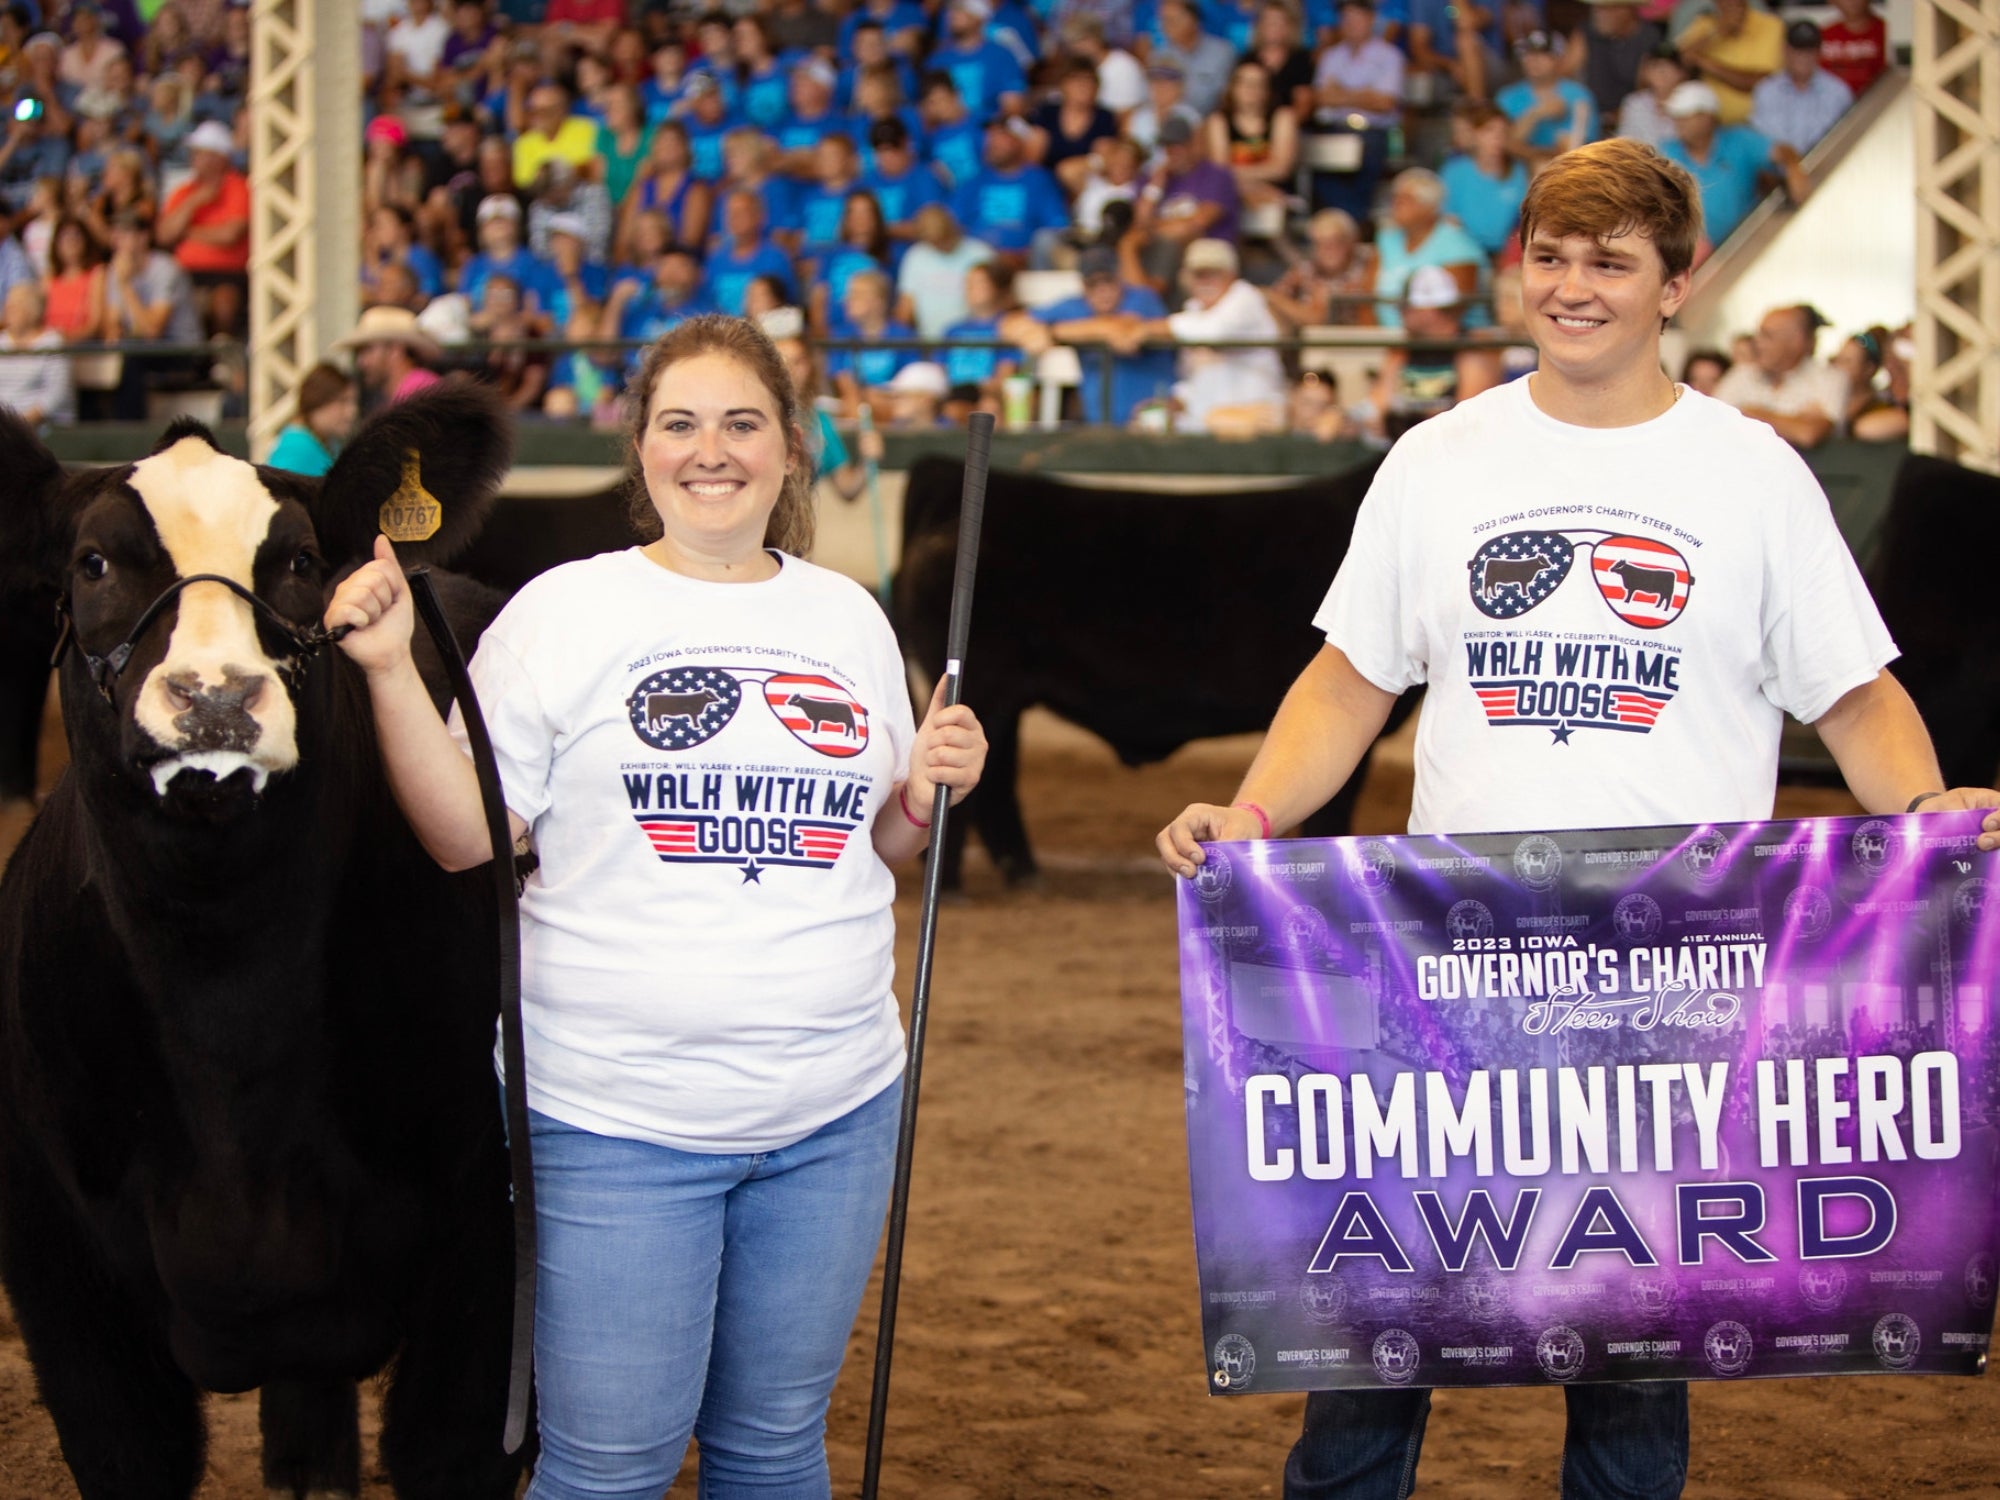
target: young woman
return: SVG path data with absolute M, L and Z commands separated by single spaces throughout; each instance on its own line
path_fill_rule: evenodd
M 94 339 L 102 329 L 104 317 L 104 259 L 78 218 L 65 214 L 56 219 L 50 245 L 51 261 L 46 287 L 46 321 L 67 343 Z
M 645 158 L 621 204 L 620 225 L 617 237 L 621 258 L 630 258 L 634 226 L 639 216 L 653 212 L 665 216 L 676 242 L 698 247 L 704 243 L 709 229 L 713 197 L 711 187 L 695 176 L 685 128 L 676 120 L 664 120 L 654 128 Z
M 838 247 L 825 257 L 808 301 L 814 328 L 827 329 L 834 311 L 844 307 L 848 285 L 857 273 L 873 270 L 893 279 L 899 245 L 890 239 L 877 198 L 866 188 L 851 191 L 843 201 Z
M 1204 121 L 1204 140 L 1208 158 L 1230 168 L 1244 205 L 1281 203 L 1289 196 L 1297 175 L 1299 129 L 1297 116 L 1289 105 L 1278 100 L 1268 71 L 1254 59 L 1237 63 L 1219 107 Z
M 613 86 L 604 91 L 605 115 L 598 127 L 596 153 L 604 165 L 604 185 L 614 208 L 622 207 L 643 163 L 650 156 L 651 138 L 637 90 L 627 86 Z
M 646 545 L 551 569 L 519 592 L 486 633 L 473 664 L 516 834 L 531 832 L 541 861 L 523 896 L 523 992 L 540 1245 L 536 1351 L 541 1450 L 529 1500 L 593 1493 L 659 1494 L 674 1478 L 691 1433 L 700 1442 L 703 1495 L 829 1497 L 823 1418 L 873 1259 L 892 1174 L 903 1052 L 892 979 L 894 865 L 917 854 L 938 788 L 958 799 L 978 782 L 986 742 L 970 709 L 932 704 L 920 728 L 912 723 L 900 650 L 875 601 L 853 582 L 801 560 L 812 540 L 811 474 L 794 387 L 772 342 L 747 321 L 709 316 L 685 322 L 650 350 L 635 390 L 631 482 Z M 383 754 L 398 801 L 426 848 L 449 869 L 493 858 L 472 766 L 432 707 L 410 656 L 410 594 L 385 538 L 375 560 L 340 586 L 325 621 L 356 627 L 341 646 L 366 672 Z
M 351 378 L 335 366 L 323 362 L 310 369 L 299 386 L 294 420 L 283 427 L 266 462 L 272 467 L 310 476 L 326 474 L 339 450 L 351 434 L 358 415 L 358 394 Z

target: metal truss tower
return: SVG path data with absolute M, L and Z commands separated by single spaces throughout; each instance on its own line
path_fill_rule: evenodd
M 1911 448 L 1988 472 L 2000 472 L 2000 0 L 1919 0 L 1915 7 L 1913 56 L 1917 195 L 1917 287 L 1911 421 Z
M 359 114 L 361 96 L 359 19 L 354 0 L 253 0 L 250 181 L 252 212 L 250 275 L 249 428 L 251 455 L 261 459 L 289 415 L 298 382 L 332 342 L 352 326 L 357 312 L 361 181 Z

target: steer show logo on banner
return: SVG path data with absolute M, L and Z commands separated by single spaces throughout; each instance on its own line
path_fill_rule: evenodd
M 2000 1292 L 2000 909 L 1987 899 L 1995 857 L 1977 851 L 1978 813 L 1722 826 L 1211 845 L 1206 883 L 1179 886 L 1189 1149 L 1207 1377 L 1214 1393 L 1418 1385 L 1568 1384 L 1621 1379 L 1729 1379 L 1833 1373 L 1980 1373 Z

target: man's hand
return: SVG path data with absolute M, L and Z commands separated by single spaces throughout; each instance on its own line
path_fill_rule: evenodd
M 1263 828 L 1257 817 L 1246 809 L 1205 804 L 1191 804 L 1157 836 L 1156 846 L 1166 868 L 1174 874 L 1191 879 L 1206 858 L 1201 843 L 1242 841 L 1262 838 Z
M 1916 810 L 1921 813 L 2000 809 L 2000 791 L 1988 788 L 1954 788 L 1923 801 Z M 1984 852 L 2000 849 L 2000 811 L 1992 811 L 1982 822 L 1977 847 Z

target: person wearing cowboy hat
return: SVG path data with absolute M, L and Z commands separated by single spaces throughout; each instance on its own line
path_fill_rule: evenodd
M 156 239 L 188 273 L 199 293 L 206 292 L 205 323 L 209 334 L 238 332 L 245 308 L 250 240 L 250 197 L 247 179 L 231 165 L 236 143 L 230 127 L 212 119 L 196 127 L 187 138 L 193 170 L 191 178 L 168 197 L 156 228 Z
M 355 369 L 366 391 L 381 404 L 397 403 L 438 382 L 440 378 L 430 367 L 442 357 L 440 348 L 420 326 L 416 315 L 404 307 L 378 306 L 364 310 L 353 332 L 335 344 L 335 348 L 353 352 Z

